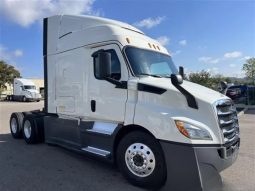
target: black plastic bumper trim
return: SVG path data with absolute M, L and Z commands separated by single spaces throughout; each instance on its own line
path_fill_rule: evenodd
M 166 140 L 158 139 L 159 141 L 172 144 L 177 145 L 191 147 L 221 147 L 225 145 L 219 144 L 193 144 L 185 143 L 170 141 Z

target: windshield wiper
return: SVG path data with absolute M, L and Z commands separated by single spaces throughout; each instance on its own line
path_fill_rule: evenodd
M 138 75 L 143 75 L 155 77 L 159 78 L 163 78 L 162 77 L 161 75 L 153 74 L 141 73 Z
M 171 75 L 169 74 L 167 74 L 162 76 L 165 78 L 171 78 Z

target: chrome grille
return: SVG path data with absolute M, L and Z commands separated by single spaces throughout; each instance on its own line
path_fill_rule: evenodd
M 39 98 L 39 94 L 35 92 L 31 92 L 32 98 Z
M 39 94 L 37 93 L 35 93 L 35 98 L 39 98 Z
M 230 100 L 218 100 L 216 104 L 216 109 L 218 117 L 219 125 L 222 131 L 224 137 L 224 141 L 225 145 L 230 146 L 236 143 L 237 140 L 239 140 L 239 127 L 237 113 L 234 105 L 232 101 Z

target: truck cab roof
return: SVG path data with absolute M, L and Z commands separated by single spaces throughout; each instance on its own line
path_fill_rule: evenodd
M 35 86 L 35 85 L 31 80 L 27 79 L 19 78 L 15 78 L 14 81 L 15 85 L 17 83 L 24 85 L 26 85 Z
M 44 23 L 50 27 L 45 27 L 47 31 L 47 38 L 43 38 L 48 42 L 44 42 L 45 46 L 46 45 L 44 55 L 48 55 L 55 54 L 72 49 L 84 46 L 95 46 L 96 43 L 106 43 L 112 41 L 117 42 L 124 46 L 128 45 L 142 48 L 149 49 L 160 52 L 165 54 L 169 54 L 167 50 L 157 41 L 147 36 L 140 30 L 126 23 L 104 18 L 92 16 L 86 16 L 64 15 L 58 15 L 50 17 L 44 19 Z
M 136 28 L 126 23 L 105 18 L 93 16 L 81 15 L 76 16 L 72 15 L 62 15 L 56 17 L 60 17 L 62 21 L 62 26 L 60 31 L 59 32 L 59 36 L 61 36 L 73 31 L 81 30 L 83 29 L 95 27 L 102 25 L 106 25 L 119 26 L 117 27 L 123 28 L 139 33 L 144 34 L 143 32 Z M 66 25 L 69 24 L 72 23 L 72 25 Z

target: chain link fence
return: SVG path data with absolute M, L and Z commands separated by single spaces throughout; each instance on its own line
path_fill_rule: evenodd
M 237 85 L 239 86 L 232 86 L 227 89 L 226 94 L 229 97 L 233 100 L 235 104 L 240 105 L 255 105 L 255 86 Z
M 248 86 L 247 89 L 247 105 L 255 105 L 255 86 Z

